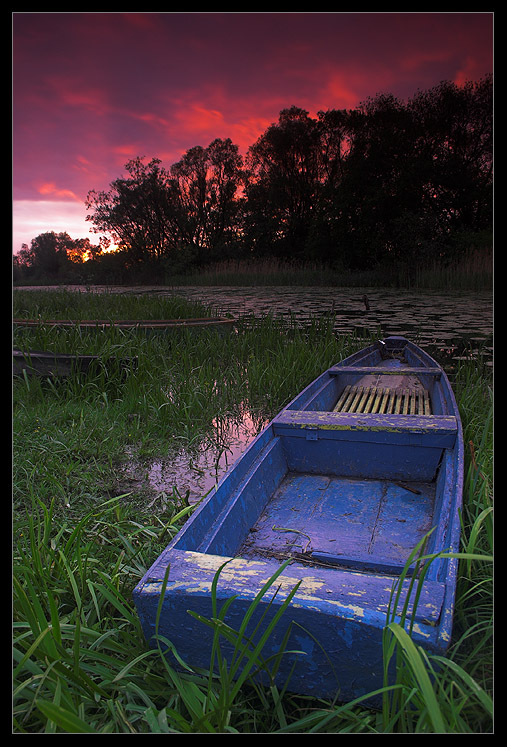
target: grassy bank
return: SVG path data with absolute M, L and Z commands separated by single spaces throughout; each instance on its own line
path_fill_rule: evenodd
M 273 415 L 322 370 L 365 344 L 353 337 L 336 339 L 324 317 L 303 331 L 266 318 L 240 330 L 238 334 L 193 336 L 186 332 L 173 336 L 111 329 L 104 333 L 43 328 L 22 333 L 22 343 L 30 348 L 95 353 L 106 359 L 137 357 L 137 367 L 106 375 L 104 369 L 61 382 L 20 376 L 13 381 L 14 691 L 14 733 L 414 733 L 418 732 L 483 733 L 491 732 L 492 646 L 492 573 L 489 561 L 475 559 L 492 553 L 492 409 L 489 375 L 476 364 L 463 364 L 455 376 L 455 389 L 461 410 L 467 447 L 462 550 L 454 640 L 447 659 L 440 661 L 414 656 L 408 642 L 400 640 L 399 696 L 393 704 L 376 713 L 358 704 L 329 704 L 257 687 L 247 679 L 237 693 L 232 682 L 201 672 L 178 672 L 168 666 L 157 651 L 147 651 L 131 597 L 133 587 L 187 517 L 190 510 L 177 484 L 167 488 L 172 497 L 161 512 L 150 509 L 140 493 L 121 483 L 121 467 L 133 447 L 148 458 L 167 453 L 173 443 L 190 446 L 200 440 L 215 441 L 219 420 L 242 416 L 244 408 L 263 417 Z M 81 318 L 114 314 L 116 318 L 132 316 L 129 297 L 85 294 L 72 307 Z M 41 316 L 69 316 L 69 298 L 52 292 L 17 297 L 14 315 L 32 316 L 35 302 Z M 159 299 L 146 297 L 145 318 L 174 315 L 169 307 L 158 308 Z M 431 695 L 425 686 L 427 674 L 439 665 Z M 179 315 L 196 316 L 194 306 L 179 309 Z
M 210 315 L 210 311 L 201 305 L 178 297 L 169 298 L 160 298 L 156 296 L 130 295 L 123 295 L 117 292 L 98 295 L 86 292 L 58 290 L 54 293 L 26 291 L 17 288 L 13 294 L 13 318 L 32 319 L 63 319 L 84 320 L 96 319 L 107 320 L 143 319 L 147 320 L 164 319 L 190 318 Z

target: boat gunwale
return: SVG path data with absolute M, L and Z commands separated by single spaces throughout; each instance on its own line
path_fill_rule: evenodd
M 94 320 L 48 319 L 50 320 L 38 319 L 25 319 L 17 318 L 13 319 L 14 326 L 24 326 L 28 327 L 37 326 L 78 326 L 95 327 L 111 326 L 120 327 L 124 326 L 133 327 L 170 327 L 175 326 L 180 327 L 189 326 L 208 326 L 231 325 L 235 323 L 235 319 L 231 319 L 216 317 L 202 317 L 198 318 L 179 318 L 163 320 L 164 319 L 118 320 L 108 320 L 102 319 Z

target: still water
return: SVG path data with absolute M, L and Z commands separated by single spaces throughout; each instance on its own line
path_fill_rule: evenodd
M 268 315 L 290 318 L 303 324 L 320 314 L 333 314 L 336 334 L 396 334 L 405 335 L 423 347 L 450 371 L 460 358 L 480 356 L 485 365 L 492 365 L 493 303 L 491 293 L 479 293 L 423 291 L 410 292 L 390 289 L 324 288 L 285 287 L 181 287 L 107 288 L 109 292 L 140 294 L 149 293 L 164 296 L 178 295 L 202 303 L 222 315 L 230 315 L 238 319 Z M 209 443 L 194 447 L 194 451 L 176 450 L 167 458 L 141 464 L 133 457 L 126 465 L 123 477 L 138 487 L 148 489 L 150 508 L 161 510 L 177 495 L 193 504 L 211 490 L 266 423 L 245 409 L 241 418 L 214 424 L 220 433 L 219 446 L 211 447 Z
M 490 350 L 493 324 L 492 296 L 488 293 L 413 291 L 391 289 L 325 288 L 284 287 L 229 287 L 148 288 L 143 291 L 163 295 L 181 295 L 191 300 L 199 301 L 220 313 L 239 318 L 250 315 L 261 316 L 268 314 L 285 317 L 291 316 L 302 323 L 316 315 L 333 313 L 335 320 L 335 332 L 346 334 L 352 330 L 384 334 L 404 334 L 412 339 L 416 336 L 419 344 L 424 345 L 444 342 L 462 347 L 462 343 L 475 343 Z M 139 292 L 139 289 L 130 289 L 126 292 Z
M 120 480 L 125 489 L 132 490 L 134 494 L 139 490 L 144 497 L 143 501 L 146 507 L 157 511 L 164 511 L 169 503 L 194 504 L 210 492 L 256 436 L 269 421 L 261 416 L 255 416 L 245 406 L 236 417 L 224 418 L 214 423 L 218 438 L 193 445 L 192 449 L 184 448 L 170 448 L 167 455 L 161 459 L 139 461 L 133 453 L 127 454 L 128 460 L 124 463 Z

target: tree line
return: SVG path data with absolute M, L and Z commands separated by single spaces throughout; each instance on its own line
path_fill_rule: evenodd
M 76 275 L 100 282 L 112 273 L 116 282 L 192 273 L 219 260 L 272 258 L 320 264 L 350 272 L 399 265 L 421 265 L 433 260 L 453 261 L 460 252 L 491 246 L 493 177 L 492 77 L 460 86 L 445 81 L 430 90 L 416 93 L 406 104 L 388 93 L 375 96 L 353 110 L 323 110 L 315 117 L 295 106 L 280 111 L 278 122 L 270 125 L 243 157 L 230 139 L 215 139 L 208 147 L 194 146 L 167 170 L 158 158 L 137 157 L 126 164 L 125 174 L 112 182 L 108 191 L 90 191 L 86 199 L 87 216 L 99 238 L 96 246 L 87 239 L 72 240 L 67 234 L 43 234 L 22 247 L 14 263 L 19 277 Z M 107 236 L 111 237 L 118 250 L 109 253 Z

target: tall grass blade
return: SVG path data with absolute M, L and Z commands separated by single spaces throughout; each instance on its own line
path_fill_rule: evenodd
M 493 718 L 493 698 L 487 693 L 484 690 L 459 664 L 447 658 L 439 656 L 434 656 L 433 659 L 443 668 L 448 669 L 456 680 L 460 680 L 467 686 L 469 697 L 473 697 L 477 699 L 489 717 Z
M 71 733 L 96 733 L 96 730 L 91 727 L 84 721 L 68 710 L 54 703 L 38 700 L 36 705 L 46 718 L 62 728 L 64 732 Z
M 430 719 L 436 733 L 446 733 L 446 728 L 433 686 L 425 664 L 421 649 L 417 647 L 404 629 L 398 623 L 392 622 L 388 625 L 389 630 L 393 633 L 401 647 L 403 654 L 417 683 Z

